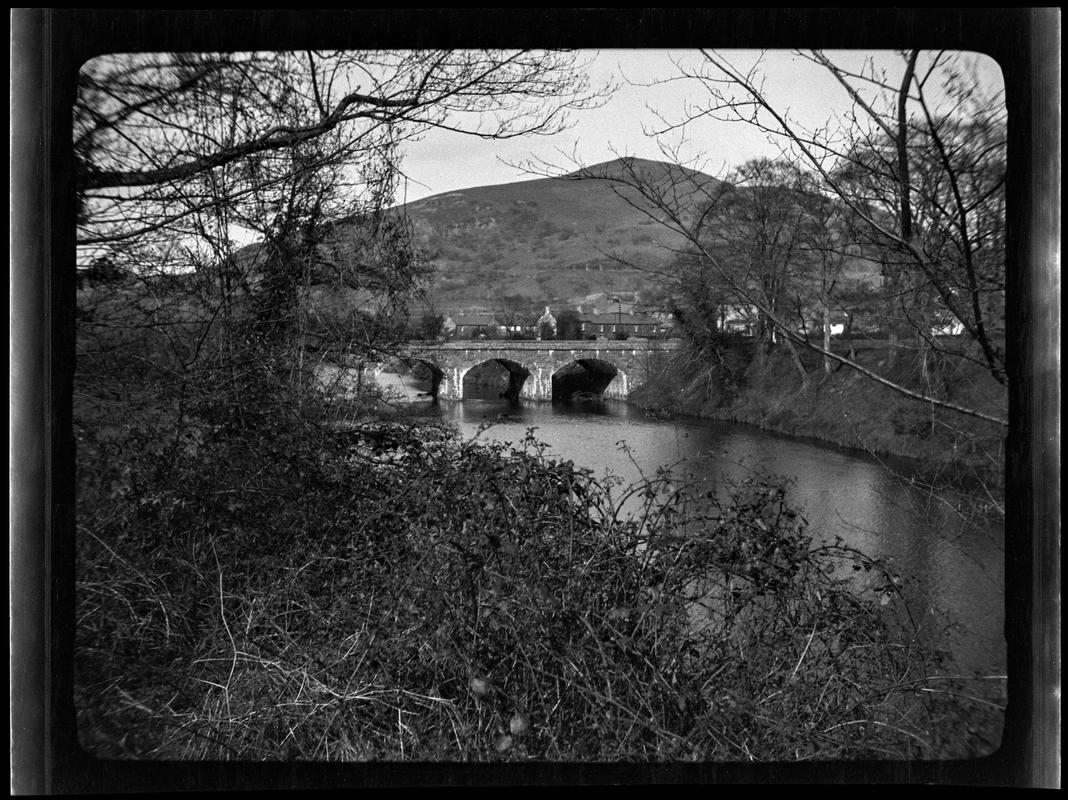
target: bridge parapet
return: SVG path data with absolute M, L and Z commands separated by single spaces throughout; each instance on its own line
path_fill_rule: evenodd
M 477 351 L 506 350 L 511 351 L 588 350 L 599 350 L 607 352 L 647 351 L 673 351 L 679 349 L 681 341 L 677 339 L 643 339 L 633 338 L 626 340 L 507 340 L 503 339 L 469 340 L 456 340 L 444 342 L 414 341 L 408 343 L 408 347 L 413 350 L 442 351 Z

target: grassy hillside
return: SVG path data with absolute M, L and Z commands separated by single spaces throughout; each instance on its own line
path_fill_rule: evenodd
M 450 312 L 467 309 L 539 311 L 546 303 L 555 307 L 615 307 L 610 298 L 624 295 L 625 301 L 646 301 L 670 287 L 676 270 L 672 266 L 681 252 L 689 250 L 686 239 L 663 225 L 663 215 L 628 183 L 636 180 L 669 198 L 685 217 L 688 208 L 718 197 L 725 184 L 705 174 L 667 163 L 638 159 L 620 159 L 591 166 L 564 176 L 477 187 L 431 196 L 401 207 L 411 222 L 416 246 L 429 263 L 428 299 L 435 310 Z M 362 266 L 356 279 L 361 288 L 380 289 L 390 283 L 391 270 L 376 274 L 369 259 L 355 256 L 363 246 L 358 223 L 348 219 L 339 223 L 339 240 L 323 250 L 344 254 Z M 845 267 L 844 283 L 864 284 L 877 269 L 870 262 L 853 258 Z M 239 261 L 246 264 L 259 250 L 256 244 L 239 253 Z M 328 282 L 328 271 L 313 276 L 313 282 Z M 752 187 L 734 187 L 730 190 L 744 195 Z
M 642 291 L 663 281 L 654 273 L 670 263 L 683 243 L 681 237 L 673 234 L 642 210 L 640 198 L 617 183 L 600 179 L 619 173 L 619 162 L 608 162 L 568 176 L 481 187 L 429 197 L 407 205 L 419 244 L 429 253 L 436 272 L 429 294 L 439 306 L 494 305 L 499 296 L 520 294 L 530 298 L 534 304 L 588 302 L 595 295 Z M 673 168 L 657 162 L 635 160 L 630 163 L 645 176 L 668 176 Z M 688 173 L 699 181 L 715 181 L 702 173 Z

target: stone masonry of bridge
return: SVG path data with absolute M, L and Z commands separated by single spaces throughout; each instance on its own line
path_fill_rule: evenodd
M 404 355 L 431 364 L 443 373 L 437 391 L 437 398 L 452 400 L 463 399 L 463 378 L 471 368 L 488 361 L 498 361 L 510 369 L 520 368 L 530 373 L 523 382 L 519 397 L 534 400 L 552 400 L 552 376 L 564 367 L 587 360 L 608 363 L 619 372 L 604 391 L 604 396 L 624 400 L 631 390 L 645 382 L 651 368 L 680 347 L 679 340 L 569 341 L 532 341 L 486 340 L 439 343 L 409 343 Z

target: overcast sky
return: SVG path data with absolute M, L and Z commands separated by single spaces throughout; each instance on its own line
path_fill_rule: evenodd
M 536 158 L 570 169 L 572 154 L 583 164 L 600 163 L 622 154 L 663 161 L 655 140 L 645 130 L 661 124 L 655 112 L 674 122 L 682 118 L 688 104 L 704 101 L 708 93 L 693 81 L 676 81 L 651 87 L 631 85 L 628 81 L 645 84 L 679 74 L 672 60 L 694 65 L 702 58 L 694 51 L 652 50 L 602 50 L 596 55 L 591 76 L 595 84 L 609 80 L 621 85 L 602 108 L 572 113 L 573 127 L 553 137 L 525 137 L 504 141 L 487 141 L 441 130 L 428 133 L 421 141 L 406 144 L 403 168 L 409 180 L 399 189 L 397 202 L 409 202 L 435 194 L 476 186 L 507 183 L 533 177 L 510 165 Z M 824 69 L 786 50 L 766 51 L 719 51 L 737 66 L 748 69 L 760 59 L 765 78 L 764 91 L 776 105 L 790 110 L 791 116 L 811 127 L 824 124 L 850 107 L 847 93 Z M 683 142 L 684 157 L 699 159 L 691 166 L 717 176 L 753 157 L 778 155 L 777 148 L 750 125 L 705 119 L 668 141 Z M 902 75 L 903 59 L 894 52 L 827 51 L 837 63 L 859 70 L 869 57 L 895 81 Z M 999 91 L 1003 85 L 999 67 L 988 57 L 969 54 L 984 90 Z

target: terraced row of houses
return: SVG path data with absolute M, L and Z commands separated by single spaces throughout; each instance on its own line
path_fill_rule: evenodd
M 675 327 L 670 315 L 653 315 L 619 311 L 606 313 L 585 312 L 570 309 L 559 311 L 559 319 L 547 305 L 542 314 L 521 316 L 498 314 L 480 311 L 447 315 L 442 326 L 445 337 L 459 339 L 497 339 L 501 338 L 534 339 L 662 338 L 675 335 Z
M 618 310 L 606 312 L 565 309 L 555 316 L 547 305 L 542 314 L 517 315 L 476 310 L 451 314 L 444 318 L 442 332 L 446 338 L 466 340 L 482 339 L 573 340 L 645 338 L 672 338 L 680 334 L 671 314 L 643 314 Z M 869 319 L 870 314 L 855 314 L 852 318 L 837 310 L 830 315 L 830 332 L 833 337 L 850 336 L 886 338 L 878 319 Z M 756 308 L 744 306 L 724 306 L 718 324 L 721 332 L 746 337 L 756 336 L 758 331 L 758 314 Z M 933 321 L 930 335 L 960 335 L 962 326 L 954 321 Z M 823 320 L 813 319 L 796 331 L 804 336 L 817 335 L 822 328 Z

